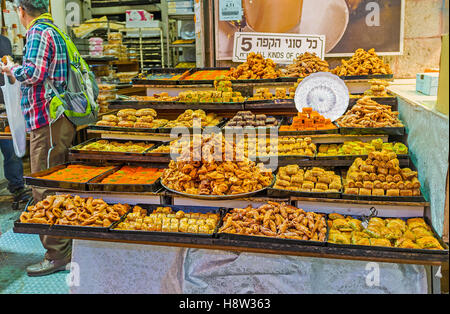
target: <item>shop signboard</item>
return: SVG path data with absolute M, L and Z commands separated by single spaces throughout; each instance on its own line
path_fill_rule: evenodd
M 247 33 L 237 32 L 235 36 L 233 55 L 233 62 L 245 62 L 247 59 L 247 55 L 251 52 L 259 53 L 265 58 L 269 58 L 278 63 L 291 63 L 293 59 L 306 52 L 314 53 L 321 58 L 324 58 L 325 46 L 325 35 L 310 35 L 288 34 L 264 33 Z
M 233 60 L 235 36 L 242 33 L 269 34 L 290 34 L 299 36 L 306 35 L 325 35 L 325 51 L 325 57 L 351 56 L 357 48 L 370 49 L 374 47 L 378 55 L 400 55 L 403 51 L 403 39 L 405 0 L 262 0 L 215 0 L 215 10 L 216 60 Z

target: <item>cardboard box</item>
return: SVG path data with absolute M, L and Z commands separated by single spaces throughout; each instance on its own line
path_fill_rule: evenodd
M 174 9 L 179 8 L 177 9 L 186 8 L 193 8 L 194 6 L 194 5 L 193 1 L 169 1 L 168 4 L 168 8 L 170 9 Z
M 194 12 L 193 8 L 175 8 L 173 9 L 169 8 L 168 13 L 171 14 L 193 14 Z
M 154 15 L 144 10 L 127 10 L 126 13 L 126 27 L 129 28 L 136 28 L 155 27 Z
M 437 96 L 439 83 L 439 73 L 419 73 L 417 74 L 416 75 L 416 91 L 429 96 Z

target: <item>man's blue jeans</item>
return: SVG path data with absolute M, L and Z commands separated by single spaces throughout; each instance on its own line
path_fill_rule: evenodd
M 13 145 L 13 141 L 7 139 L 5 140 L 0 140 L 0 148 L 4 158 L 4 173 L 5 177 L 8 181 L 8 190 L 13 194 L 18 191 L 24 188 L 23 171 L 23 167 L 22 160 L 16 156 Z

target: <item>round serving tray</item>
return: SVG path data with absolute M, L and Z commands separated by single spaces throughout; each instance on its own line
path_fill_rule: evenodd
M 310 75 L 301 81 L 301 82 L 297 88 L 294 99 L 297 110 L 302 113 L 302 108 L 309 107 L 316 111 L 324 117 L 334 121 L 343 115 L 347 110 L 349 103 L 349 91 L 344 81 L 337 76 L 327 72 L 318 72 Z
M 163 184 L 161 179 L 161 185 L 168 191 L 189 198 L 197 199 L 202 200 L 231 200 L 250 197 L 254 195 L 264 191 L 269 188 L 272 187 L 275 182 L 276 178 L 275 174 L 274 177 L 270 185 L 260 190 L 255 191 L 247 193 L 238 194 L 232 195 L 197 195 L 189 194 L 170 189 Z

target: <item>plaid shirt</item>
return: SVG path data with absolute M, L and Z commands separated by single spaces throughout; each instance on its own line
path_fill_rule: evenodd
M 55 95 L 50 88 L 46 89 L 46 80 L 48 79 L 52 81 L 56 89 L 62 94 L 66 87 L 68 65 L 66 44 L 59 34 L 52 28 L 39 22 L 53 23 L 49 20 L 41 19 L 30 28 L 26 35 L 27 39 L 22 66 L 16 66 L 12 68 L 13 73 L 16 78 L 21 84 L 22 98 L 21 105 L 23 113 L 25 117 L 27 132 L 38 129 L 47 125 L 50 123 L 50 119 L 49 107 L 51 100 Z

